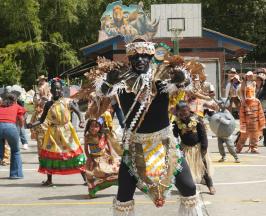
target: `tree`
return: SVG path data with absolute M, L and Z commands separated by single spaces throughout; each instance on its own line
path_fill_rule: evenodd
M 80 63 L 81 56 L 78 55 L 79 49 L 97 41 L 100 24 L 100 19 L 108 4 L 115 0 L 97 0 L 97 1 L 85 0 L 0 0 L 0 6 L 1 10 L 0 17 L 0 85 L 10 84 L 20 82 L 27 88 L 31 88 L 35 81 L 37 76 L 46 73 L 51 78 Z M 266 18 L 266 7 L 265 0 L 244 1 L 234 0 L 229 1 L 211 0 L 143 0 L 145 10 L 149 10 L 151 4 L 194 3 L 198 3 L 202 2 L 203 22 L 203 26 L 241 39 L 249 41 L 258 45 L 255 51 L 249 55 L 249 59 L 255 60 L 265 61 L 266 47 L 266 28 L 265 24 Z M 139 0 L 123 0 L 123 4 L 137 4 Z M 4 70 L 10 75 L 3 75 Z
M 243 1 L 234 0 L 228 1 L 211 0 L 207 1 L 203 1 L 203 25 L 206 27 L 229 35 L 235 37 L 257 44 L 256 50 L 247 57 L 251 60 L 258 60 L 265 61 L 266 47 L 265 49 L 266 41 L 266 28 L 265 24 L 266 18 L 266 7 L 265 0 Z

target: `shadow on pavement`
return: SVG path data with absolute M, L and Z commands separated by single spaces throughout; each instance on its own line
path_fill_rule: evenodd
M 23 161 L 23 164 L 39 164 L 39 162 L 35 162 Z M 37 170 L 37 169 L 36 168 L 36 170 Z
M 35 154 L 37 158 L 38 156 L 38 155 L 37 151 L 32 151 L 20 150 L 20 152 L 22 155 L 27 154 Z
M 38 187 L 45 188 L 62 187 L 77 186 L 81 186 L 78 184 L 54 184 L 54 186 L 45 186 L 41 184 L 43 183 L 24 183 L 26 184 L 20 183 L 18 184 L 14 182 L 13 184 L 0 184 L 0 187 L 28 187 Z M 0 180 L 3 179 L 8 180 L 6 179 L 10 179 L 7 177 L 3 177 L 5 178 L 0 178 Z M 18 180 L 9 180 L 11 181 L 9 182 L 16 181 Z M 21 181 L 22 180 L 20 180 L 17 181 Z
M 44 197 L 43 197 L 38 200 L 91 200 L 96 201 L 98 197 L 99 198 L 113 197 L 116 195 L 114 194 L 100 194 L 96 195 L 96 198 L 90 199 L 89 199 L 87 194 L 82 194 L 80 195 L 64 195 L 60 196 Z
M 34 188 L 39 187 L 45 187 L 40 184 L 42 183 L 32 183 L 18 184 L 14 182 L 13 184 L 0 184 L 0 187 L 36 187 Z M 1 179 L 9 179 L 7 178 L 0 178 Z M 12 181 L 17 181 L 15 180 L 9 180 Z

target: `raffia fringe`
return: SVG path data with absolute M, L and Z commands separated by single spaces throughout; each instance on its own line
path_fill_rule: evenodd
M 116 95 L 118 93 L 124 88 L 125 88 L 125 84 L 122 82 L 116 84 L 112 86 L 112 87 L 108 93 L 107 94 L 103 94 L 101 90 L 102 85 L 106 82 L 105 81 L 106 75 L 103 75 L 103 76 L 96 78 L 94 82 L 96 96 L 102 97 L 103 96 L 108 97 L 112 97 Z
M 185 197 L 181 196 L 180 199 L 180 208 L 179 206 L 178 216 L 203 216 L 202 207 L 201 209 L 202 204 L 201 202 L 198 194 L 196 194 L 196 195 L 188 197 Z
M 190 168 L 191 172 L 194 182 L 199 183 L 200 183 L 205 172 L 206 170 L 208 174 L 210 176 L 212 176 L 214 172 L 214 171 L 210 157 L 207 151 L 205 158 L 207 165 L 207 170 L 203 162 L 203 158 L 202 160 L 200 145 L 199 144 L 197 145 L 192 147 L 183 145 L 183 151 L 185 155 L 186 160 Z
M 119 201 L 115 198 L 114 197 L 113 204 L 113 216 L 135 216 L 134 209 L 134 200 L 132 200 L 125 202 L 121 202 Z
M 199 183 L 200 183 L 205 172 L 206 168 L 205 168 L 201 154 L 201 149 L 199 144 L 194 146 L 193 147 L 184 145 L 183 147 L 183 151 L 185 155 L 185 158 L 190 168 L 191 172 L 194 182 Z

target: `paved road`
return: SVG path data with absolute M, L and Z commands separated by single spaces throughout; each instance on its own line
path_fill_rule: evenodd
M 112 216 L 112 200 L 116 193 L 117 187 L 110 188 L 103 191 L 98 194 L 98 198 L 91 200 L 87 199 L 87 187 L 82 185 L 83 181 L 80 175 L 60 176 L 54 176 L 55 187 L 44 187 L 40 184 L 45 178 L 45 176 L 37 172 L 38 162 L 35 141 L 30 141 L 30 150 L 21 150 L 22 154 L 25 178 L 21 180 L 11 180 L 7 179 L 9 172 L 9 167 L 0 167 L 0 215 L 46 216 L 51 215 L 62 216 L 84 215 Z M 237 164 L 233 163 L 233 158 L 228 155 L 228 161 L 222 164 L 216 162 L 220 158 L 217 148 L 217 140 L 209 134 L 209 143 L 211 156 L 215 169 L 214 178 L 217 194 L 214 196 L 209 195 L 206 186 L 199 186 L 206 209 L 209 215 L 214 216 L 243 216 L 266 215 L 266 148 L 261 146 L 259 149 L 261 154 L 257 155 L 244 153 L 240 155 L 241 163 Z M 161 216 L 165 215 L 170 216 L 177 216 L 177 192 L 173 191 L 167 202 L 165 207 L 161 209 L 156 209 L 150 201 L 141 192 L 137 191 L 135 196 L 136 204 L 136 211 L 138 216 Z

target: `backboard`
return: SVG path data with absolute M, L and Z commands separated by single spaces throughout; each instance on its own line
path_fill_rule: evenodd
M 181 32 L 182 37 L 202 37 L 202 23 L 201 4 L 155 4 L 151 6 L 151 20 L 155 19 L 159 21 L 158 31 L 155 37 L 173 37 L 173 28 Z

